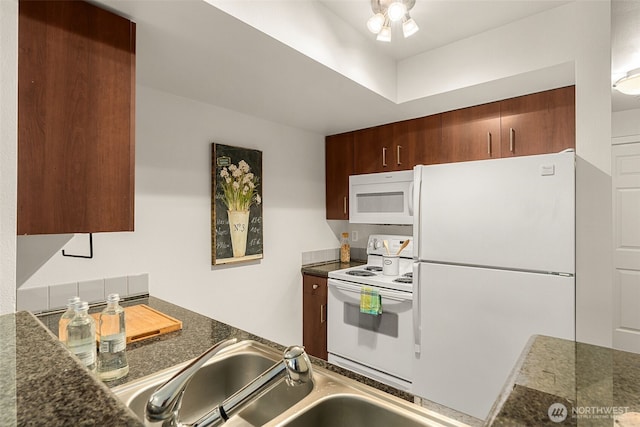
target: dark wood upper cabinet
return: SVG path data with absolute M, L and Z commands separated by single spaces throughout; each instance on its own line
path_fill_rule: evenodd
M 501 125 L 502 157 L 541 154 L 561 151 L 568 148 L 575 148 L 575 86 L 562 88 L 500 101 L 501 115 Z
M 401 169 L 396 154 L 397 149 L 393 141 L 393 125 L 382 125 L 361 130 L 354 132 L 354 170 L 356 174 L 363 174 L 385 172 Z
M 500 104 L 496 102 L 447 112 L 442 114 L 442 143 L 440 152 L 438 153 L 439 163 L 455 162 L 496 158 L 500 158 Z
M 326 204 L 326 218 L 344 220 L 349 219 L 349 175 L 354 174 L 353 149 L 353 132 L 348 133 L 326 136 L 325 142 Z
M 18 106 L 18 235 L 114 231 L 132 231 L 134 227 L 135 33 L 135 23 L 83 1 L 21 1 L 19 5 Z
M 434 115 L 393 123 L 393 141 L 396 147 L 398 147 L 396 155 L 399 155 L 400 169 L 410 169 L 419 164 L 430 164 L 441 163 L 442 139 L 441 114 Z

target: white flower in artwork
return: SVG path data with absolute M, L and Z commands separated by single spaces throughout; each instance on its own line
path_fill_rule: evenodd
M 249 173 L 250 169 L 249 165 L 244 160 L 240 160 L 238 164 L 238 168 L 244 173 L 246 174 Z
M 257 191 L 260 179 L 253 174 L 249 165 L 245 160 L 240 160 L 237 165 L 232 164 L 227 167 L 223 167 L 219 174 L 222 178 L 221 185 L 224 195 L 224 201 L 230 211 L 247 211 L 252 204 L 261 204 L 261 198 Z

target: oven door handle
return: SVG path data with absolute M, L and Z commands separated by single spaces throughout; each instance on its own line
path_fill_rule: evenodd
M 386 290 L 381 290 L 377 288 L 373 288 L 378 290 L 378 294 L 384 298 L 388 299 L 402 302 L 407 301 L 412 301 L 412 294 L 405 292 L 397 292 Z M 329 285 L 341 290 L 354 293 L 360 294 L 362 286 L 352 285 L 346 285 L 331 283 Z

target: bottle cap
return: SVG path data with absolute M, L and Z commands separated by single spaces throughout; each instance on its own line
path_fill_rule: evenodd
M 75 306 L 75 311 L 81 311 L 88 310 L 89 307 L 88 302 L 84 301 L 79 301 L 81 302 L 77 302 Z
M 70 307 L 74 306 L 75 305 L 80 302 L 80 298 L 76 296 L 75 297 L 69 298 L 68 301 L 67 306 Z
M 120 300 L 119 295 L 118 293 L 112 293 L 107 296 L 107 302 L 117 302 Z
M 349 235 L 349 233 L 345 232 L 343 232 L 342 235 L 343 238 L 347 238 Z

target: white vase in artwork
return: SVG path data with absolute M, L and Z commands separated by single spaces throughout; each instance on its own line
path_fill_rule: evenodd
M 241 257 L 245 256 L 246 250 L 247 234 L 248 230 L 249 210 L 237 211 L 228 210 L 228 215 L 231 239 L 233 253 L 233 257 Z

